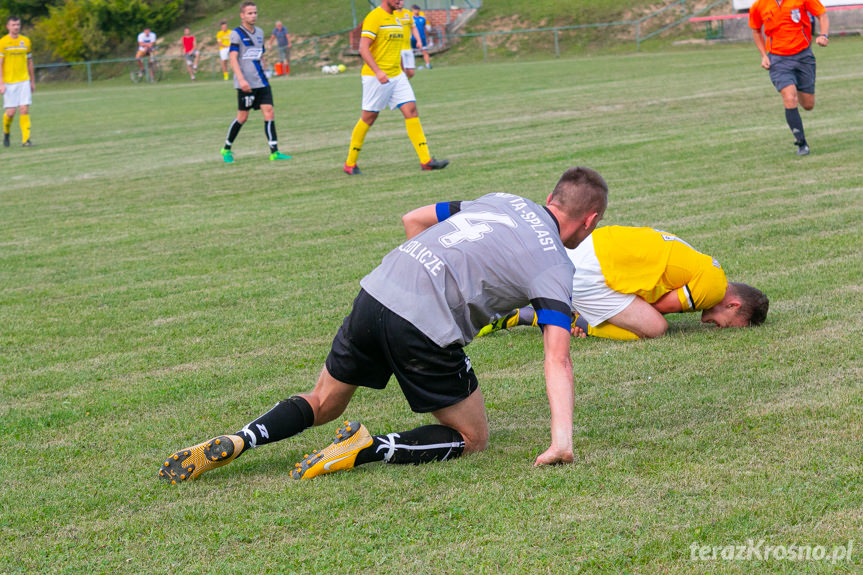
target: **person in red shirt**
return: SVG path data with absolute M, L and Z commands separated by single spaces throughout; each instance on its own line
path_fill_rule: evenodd
M 784 103 L 786 120 L 795 138 L 798 156 L 808 155 L 810 151 L 805 136 L 801 117 L 798 108 L 798 103 L 806 110 L 812 110 L 815 102 L 814 94 L 816 69 L 815 58 L 810 46 L 812 41 L 812 23 L 810 14 L 818 19 L 821 32 L 814 41 L 820 46 L 827 46 L 829 41 L 829 22 L 825 8 L 819 0 L 756 0 L 749 11 L 749 23 L 756 46 L 762 57 L 761 66 L 769 71 L 771 80 L 781 95 Z
M 185 57 L 187 69 L 193 82 L 196 78 L 196 73 L 198 65 L 199 53 L 196 43 L 196 38 L 191 33 L 189 28 L 185 28 L 182 38 L 183 53 Z

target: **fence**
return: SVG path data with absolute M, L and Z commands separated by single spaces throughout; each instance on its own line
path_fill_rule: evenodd
M 548 34 L 555 57 L 560 57 L 562 42 L 579 43 L 578 33 L 587 30 L 618 28 L 629 32 L 626 41 L 635 41 L 636 51 L 646 41 L 674 27 L 686 24 L 689 19 L 709 12 L 719 5 L 727 5 L 729 0 L 716 0 L 702 8 L 696 8 L 697 0 L 677 0 L 641 18 L 624 21 L 471 33 L 450 33 L 451 25 L 482 5 L 482 0 L 406 0 L 406 5 L 418 4 L 437 25 L 433 24 L 434 29 L 433 38 L 438 48 L 445 48 L 462 39 L 478 39 L 481 45 L 484 60 L 488 59 L 489 48 L 502 44 L 502 38 L 531 34 Z M 37 81 L 68 76 L 91 83 L 96 79 L 117 77 L 137 68 L 134 57 L 119 59 L 37 65 Z M 342 40 L 346 40 L 348 50 L 355 55 L 359 39 L 359 28 L 351 28 L 293 42 L 291 64 L 334 60 L 339 54 L 332 54 L 333 47 L 341 46 Z M 213 78 L 221 77 L 221 67 L 217 52 L 202 53 L 199 67 L 202 74 L 211 73 Z M 186 73 L 182 56 L 164 57 L 160 59 L 166 66 L 169 77 Z

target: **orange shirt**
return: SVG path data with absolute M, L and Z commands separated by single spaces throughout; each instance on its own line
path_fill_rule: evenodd
M 781 0 L 758 0 L 750 7 L 749 18 L 749 24 L 752 29 L 759 30 L 764 26 L 764 33 L 767 38 L 767 52 L 778 55 L 791 55 L 796 54 L 808 48 L 811 42 L 811 21 L 809 13 L 816 17 L 824 14 L 825 9 L 819 0 Z

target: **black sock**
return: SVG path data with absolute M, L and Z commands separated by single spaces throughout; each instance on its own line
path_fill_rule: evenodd
M 376 461 L 381 461 L 394 464 L 418 464 L 457 458 L 463 453 L 465 445 L 464 440 L 459 432 L 449 427 L 441 425 L 426 425 L 409 431 L 373 437 L 374 443 L 357 454 L 355 465 Z
M 269 411 L 248 424 L 241 430 L 235 433 L 243 439 L 244 445 L 244 450 L 266 444 L 282 440 L 295 435 L 312 426 L 314 422 L 314 413 L 312 407 L 303 397 L 294 396 L 288 399 L 280 401 Z
M 785 109 L 786 121 L 795 138 L 797 145 L 805 145 L 806 141 L 804 131 L 802 120 L 798 108 Z
M 232 145 L 239 133 L 243 125 L 235 119 L 230 126 L 224 147 L 230 151 Z
M 274 153 L 278 151 L 278 147 L 276 131 L 275 125 L 274 121 L 265 121 L 265 131 L 270 149 L 271 153 Z

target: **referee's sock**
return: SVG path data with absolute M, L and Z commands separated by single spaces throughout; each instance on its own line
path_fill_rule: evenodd
M 288 399 L 280 401 L 270 410 L 245 426 L 234 434 L 241 437 L 244 444 L 243 451 L 266 444 L 282 440 L 298 434 L 314 424 L 314 412 L 308 401 L 299 396 L 294 396 Z
M 806 142 L 803 125 L 801 116 L 797 107 L 793 108 L 786 108 L 785 111 L 786 121 L 795 138 L 797 145 L 805 145 Z
M 431 155 L 429 151 L 426 139 L 419 117 L 405 119 L 406 130 L 418 156 L 421 164 L 427 164 L 431 159 Z
M 355 465 L 378 461 L 394 464 L 418 464 L 436 461 L 442 461 L 459 457 L 464 452 L 465 444 L 464 439 L 458 431 L 449 427 L 441 425 L 426 425 L 406 432 L 392 433 L 373 437 L 373 444 L 358 453 L 356 458 Z
M 229 128 L 228 134 L 225 141 L 224 148 L 230 150 L 233 143 L 237 137 L 240 131 L 243 126 L 243 124 L 234 119 Z

